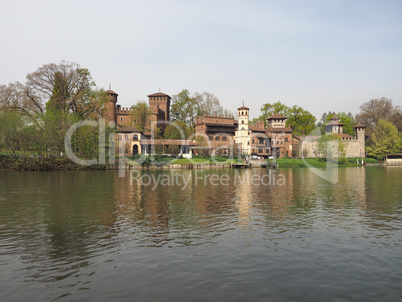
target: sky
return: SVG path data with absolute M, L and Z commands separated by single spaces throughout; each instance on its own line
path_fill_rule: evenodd
M 187 88 L 192 93 L 206 91 L 218 97 L 222 106 L 233 112 L 244 103 L 249 107 L 251 117 L 258 117 L 263 104 L 279 101 L 288 106 L 297 105 L 311 112 L 319 120 L 325 111 L 358 113 L 360 105 L 374 98 L 385 97 L 392 99 L 395 105 L 402 105 L 402 0 L 297 1 L 252 1 L 189 0 L 105 1 L 3 0 L 0 15 L 0 33 L 2 44 L 0 51 L 0 85 L 16 81 L 25 82 L 26 75 L 45 64 L 66 61 L 79 63 L 83 68 L 88 68 L 98 87 L 108 89 L 110 83 L 113 90 L 119 94 L 119 103 L 126 108 L 141 100 L 147 100 L 147 95 L 160 91 L 172 96 Z

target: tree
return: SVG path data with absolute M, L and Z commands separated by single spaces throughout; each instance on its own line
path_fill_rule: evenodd
M 402 145 L 402 139 L 401 135 L 396 127 L 390 122 L 380 118 L 372 134 L 372 146 L 367 147 L 367 154 L 378 159 L 383 159 L 387 154 L 391 153 L 395 153 L 399 152 Z
M 129 115 L 132 122 L 133 126 L 139 130 L 150 130 L 148 124 L 147 126 L 147 121 L 150 115 L 152 115 L 152 112 L 148 105 L 145 101 L 138 101 L 138 102 L 130 108 L 133 110 L 131 110 Z
M 345 112 L 341 112 L 337 113 L 329 111 L 328 113 L 324 113 L 320 121 L 317 125 L 320 129 L 321 130 L 321 134 L 324 135 L 325 133 L 325 124 L 329 123 L 331 122 L 331 118 L 335 116 L 340 118 L 340 122 L 344 124 L 343 127 L 343 133 L 348 134 L 352 136 L 354 136 L 354 128 L 355 124 L 356 124 L 352 114 L 349 112 L 347 115 Z
M 263 121 L 265 124 L 265 120 L 270 116 L 274 114 L 278 114 L 286 116 L 288 116 L 290 108 L 279 101 L 276 102 L 271 104 L 272 103 L 265 103 L 260 109 L 262 113 L 259 117 L 252 120 L 252 124 L 254 124 L 259 121 Z
M 214 114 L 214 113 L 218 113 L 222 109 L 220 105 L 219 100 L 214 94 L 206 92 L 203 92 L 202 94 L 195 92 L 193 98 L 197 107 L 197 115 L 200 116 L 210 116 Z
M 316 118 L 308 111 L 296 105 L 294 105 L 294 106 L 288 109 L 288 118 L 286 122 L 286 124 L 292 128 L 295 135 L 299 135 L 308 134 L 312 132 L 315 128 L 315 124 Z
M 171 113 L 172 121 L 180 121 L 184 122 L 190 126 L 190 127 L 194 126 L 195 122 L 195 118 L 197 113 L 197 104 L 194 98 L 190 96 L 190 92 L 186 89 L 185 89 L 176 95 L 173 95 L 172 98 Z
M 61 63 L 57 64 L 52 63 L 44 65 L 34 72 L 27 75 L 27 80 L 25 84 L 17 82 L 11 83 L 7 86 L 4 85 L 0 86 L 0 108 L 7 108 L 20 111 L 26 115 L 31 117 L 35 114 L 43 114 L 47 110 L 56 110 L 74 113 L 82 119 L 86 119 L 91 117 L 91 115 L 100 116 L 106 97 L 101 90 L 94 89 L 95 84 L 92 80 L 89 70 L 81 67 L 76 63 L 62 61 Z
M 189 128 L 185 122 L 180 121 L 176 121 L 171 123 L 166 127 L 164 134 L 164 138 L 167 139 L 186 139 L 190 136 L 192 131 Z
M 392 104 L 392 100 L 384 97 L 373 99 L 365 103 L 360 106 L 360 113 L 356 114 L 355 119 L 357 123 L 361 123 L 366 125 L 366 134 L 370 137 L 379 121 L 382 119 L 391 122 L 398 127 L 398 131 L 402 131 L 402 108 L 399 106 L 395 106 Z

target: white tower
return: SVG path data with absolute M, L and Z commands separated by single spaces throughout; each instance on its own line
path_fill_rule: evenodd
M 250 139 L 249 118 L 249 108 L 243 105 L 242 107 L 238 108 L 238 128 L 235 132 L 235 143 L 241 143 L 242 153 L 243 154 L 251 155 L 250 150 L 251 150 L 250 145 Z

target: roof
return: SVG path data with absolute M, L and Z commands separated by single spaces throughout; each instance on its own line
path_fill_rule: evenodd
M 367 127 L 366 126 L 360 123 L 356 125 L 355 124 L 354 128 L 359 128 L 357 127 L 363 128 Z
M 105 94 L 110 94 L 119 95 L 117 93 L 112 90 L 108 89 L 110 90 L 105 91 Z
M 211 126 L 226 127 L 235 128 L 235 125 L 233 124 L 227 124 L 211 123 L 206 123 L 207 126 Z
M 275 114 L 271 115 L 271 116 L 267 118 L 267 120 L 274 119 L 287 119 L 287 117 L 279 114 Z
M 131 126 L 124 126 L 126 127 L 119 128 L 115 131 L 118 132 L 126 132 L 124 133 L 131 132 L 144 132 Z
M 267 130 L 264 128 L 262 128 L 254 126 L 249 126 L 249 128 L 251 131 L 258 132 L 264 132 Z
M 153 145 L 155 144 L 170 145 L 184 145 L 197 146 L 198 144 L 194 142 L 189 140 L 171 139 L 142 139 L 141 142 L 141 144 Z
M 241 106 L 243 107 L 239 107 L 238 110 L 249 110 L 249 108 L 245 106 Z
M 166 96 L 170 97 L 170 96 L 166 94 L 161 92 L 159 92 L 152 94 L 148 95 L 148 97 L 153 97 L 162 96 Z
M 269 132 L 293 132 L 292 128 L 288 127 L 282 127 L 278 128 L 274 127 L 273 127 L 266 128 L 266 131 Z
M 334 122 L 330 122 L 330 123 L 323 125 L 326 126 L 331 126 L 329 125 L 337 126 L 341 126 L 346 125 L 344 123 Z
M 330 120 L 337 119 L 341 119 L 339 117 L 335 116 L 334 116 L 330 118 Z

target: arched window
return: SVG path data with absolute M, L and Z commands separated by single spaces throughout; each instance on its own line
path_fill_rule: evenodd
M 136 134 L 133 135 L 133 140 L 138 140 L 138 135 Z
M 244 120 L 242 120 L 242 124 L 244 124 Z

